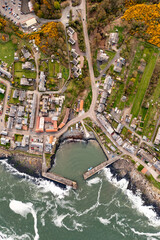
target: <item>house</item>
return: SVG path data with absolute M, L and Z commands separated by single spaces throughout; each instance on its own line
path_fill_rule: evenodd
M 12 77 L 11 73 L 5 70 L 1 67 L 0 68 L 0 73 L 5 75 L 6 77 L 10 79 Z
M 117 61 L 114 66 L 114 69 L 113 70 L 118 73 L 120 73 L 122 70 L 122 68 L 125 63 L 125 59 L 121 57 L 120 57 Z
M 13 92 L 13 97 L 12 95 L 13 99 L 17 99 L 19 94 L 18 90 L 16 88 Z
M 36 132 L 43 132 L 44 131 L 44 127 L 45 119 L 44 117 L 40 117 L 38 116 L 36 124 Z
M 79 73 L 77 72 L 75 72 L 73 73 L 74 77 L 78 78 L 79 77 Z
M 76 42 L 71 36 L 68 41 L 71 45 L 74 45 Z
M 30 129 L 33 129 L 34 125 L 35 115 L 37 104 L 37 96 L 35 92 L 33 95 L 33 98 L 31 106 L 31 111 L 30 122 L 30 126 L 29 124 Z
M 13 119 L 14 118 L 10 117 L 8 119 L 7 125 L 7 129 L 12 129 L 13 125 Z
M 129 144 L 129 143 L 126 142 L 123 144 L 123 148 L 129 152 L 133 154 L 135 154 L 136 150 L 134 146 L 134 145 Z
M 24 106 L 20 106 L 18 107 L 18 111 L 17 115 L 18 117 L 22 117 L 24 114 Z
M 17 130 L 21 130 L 22 128 L 22 123 L 17 123 L 15 126 L 15 127 Z
M 73 35 L 75 31 L 74 30 L 73 28 L 69 27 L 68 26 L 67 33 L 69 35 Z
M 100 102 L 101 104 L 105 104 L 106 100 L 106 99 L 101 97 Z
M 98 107 L 97 111 L 100 113 L 102 113 L 104 111 L 105 105 L 103 104 L 99 104 Z
M 119 123 L 116 129 L 116 132 L 120 134 L 123 128 L 123 125 L 120 123 Z
M 110 135 L 114 133 L 114 131 L 111 125 L 107 120 L 102 114 L 97 114 L 97 118 L 101 123 L 106 130 Z
M 10 111 L 9 116 L 11 117 L 15 117 L 17 111 L 17 107 L 14 105 L 13 104 L 10 108 Z
M 57 73 L 57 77 L 58 79 L 62 79 L 62 73 Z
M 2 130 L 1 135 L 7 136 L 8 134 L 8 132 L 4 130 Z
M 22 48 L 21 51 L 25 59 L 26 59 L 30 58 L 31 54 L 26 48 Z
M 27 61 L 27 63 L 26 61 L 23 65 L 22 63 L 22 69 L 31 70 L 32 68 L 32 63 Z
M 74 48 L 73 50 L 72 48 L 71 53 L 72 57 L 77 59 L 79 55 Z
M 5 90 L 1 88 L 0 89 L 0 93 L 3 94 L 5 93 Z
M 24 135 L 22 141 L 22 147 L 24 147 L 28 145 L 29 145 L 29 135 Z
M 34 9 L 33 5 L 31 1 L 30 2 L 29 0 L 28 5 L 30 12 L 33 12 L 34 10 Z
M 74 58 L 72 62 L 76 67 L 78 65 L 78 61 L 75 59 Z
M 16 51 L 14 54 L 14 61 L 18 61 L 19 59 L 18 53 Z
M 11 141 L 7 138 L 3 137 L 1 137 L 1 144 L 4 145 L 5 145 Z
M 25 86 L 29 86 L 30 84 L 27 78 L 24 77 L 20 79 L 20 85 Z
M 110 45 L 114 45 L 118 43 L 119 38 L 118 37 L 118 33 L 110 33 L 109 38 L 109 43 Z
M 45 84 L 46 80 L 45 79 L 45 75 L 43 71 L 41 71 L 40 74 L 39 87 L 39 91 L 46 91 Z
M 24 101 L 26 97 L 26 92 L 24 91 L 19 91 L 19 101 Z
M 102 62 L 100 63 L 107 62 L 109 58 L 109 56 L 105 53 L 103 51 L 103 50 L 100 50 L 97 55 L 97 61 Z
M 80 69 L 78 67 L 74 66 L 72 69 L 72 71 L 76 72 Z
M 106 99 L 108 95 L 107 92 L 103 91 L 102 96 L 102 98 Z

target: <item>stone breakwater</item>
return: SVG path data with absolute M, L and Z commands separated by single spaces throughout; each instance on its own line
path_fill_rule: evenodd
M 42 158 L 41 156 L 31 155 L 25 152 L 14 150 L 6 150 L 5 148 L 1 147 L 0 148 L 0 159 L 5 159 L 7 158 L 9 163 L 12 164 L 13 164 L 13 166 L 21 172 L 27 173 L 28 174 L 32 176 L 39 177 L 41 176 L 42 170 Z
M 159 216 L 160 216 L 160 190 L 154 187 L 145 177 L 141 172 L 138 172 L 133 163 L 132 163 L 128 160 L 120 159 L 109 167 L 112 173 L 117 179 L 118 180 L 122 180 L 120 179 L 124 178 L 129 181 L 128 188 L 134 193 L 136 193 L 137 190 L 140 190 L 142 194 L 142 196 L 141 196 L 143 200 L 145 205 L 152 205 Z

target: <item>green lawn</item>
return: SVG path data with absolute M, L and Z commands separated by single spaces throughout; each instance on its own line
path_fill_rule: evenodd
M 156 181 L 153 177 L 152 175 L 147 176 L 149 175 L 145 175 L 149 182 L 151 182 L 156 188 L 160 189 L 160 182 Z
M 12 87 L 10 94 L 9 104 L 16 104 L 20 103 L 19 98 L 15 99 L 13 99 L 13 93 L 15 89 L 13 88 Z
M 8 67 L 9 66 L 13 63 L 14 59 L 14 53 L 17 46 L 12 43 L 12 41 L 9 41 L 5 43 L 0 42 L 0 59 L 5 62 L 8 63 Z
M 153 94 L 150 98 L 149 100 L 152 99 L 152 105 L 151 102 L 148 109 L 142 107 L 141 110 L 142 120 L 144 121 L 143 126 L 143 135 L 145 135 L 149 138 L 151 139 L 152 136 L 155 128 L 156 122 L 155 116 L 157 112 L 158 113 L 159 113 L 159 110 L 156 103 L 159 103 L 160 91 L 160 77 L 157 85 Z M 158 114 L 157 114 L 157 118 L 158 118 Z
M 123 41 L 124 37 L 123 30 L 124 32 L 124 27 L 116 26 L 114 26 L 114 31 L 118 30 L 119 39 L 118 44 L 121 44 Z
M 23 138 L 23 135 L 17 134 L 15 134 L 15 141 L 21 142 Z
M 36 71 L 26 70 L 22 69 L 22 62 L 16 62 L 14 65 L 14 72 L 16 81 L 18 78 L 19 80 L 23 77 L 29 78 L 36 79 Z
M 56 90 L 63 86 L 64 82 L 68 79 L 69 75 L 69 69 L 68 69 L 60 63 L 56 61 L 53 62 L 49 61 L 48 64 L 48 78 L 46 84 L 47 89 L 52 90 Z M 58 79 L 57 76 L 58 73 L 62 73 L 62 79 Z
M 157 58 L 157 55 L 154 54 L 154 50 L 150 56 L 150 60 L 146 67 L 142 77 L 141 80 L 140 84 L 138 84 L 138 89 L 136 94 L 135 97 L 133 105 L 131 112 L 133 115 L 133 117 L 137 117 L 139 113 L 141 105 L 142 102 L 147 88 L 155 66 Z
M 105 52 L 109 57 L 109 61 L 111 61 L 114 57 L 116 53 L 117 52 L 105 50 Z
M 68 69 L 63 66 L 61 66 L 62 76 L 65 80 L 67 80 L 69 76 L 69 69 Z
M 41 61 L 40 66 L 40 71 L 45 71 L 43 72 L 48 71 L 48 65 L 46 61 Z
M 91 88 L 85 100 L 84 101 L 84 110 L 87 111 L 89 110 L 92 100 L 92 90 Z

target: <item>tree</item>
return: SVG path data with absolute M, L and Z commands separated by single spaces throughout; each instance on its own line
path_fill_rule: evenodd
M 43 17 L 43 13 L 42 10 L 38 10 L 37 15 L 40 19 L 41 18 Z
M 60 5 L 58 1 L 55 1 L 54 3 L 54 7 L 57 11 L 58 10 L 60 9 Z

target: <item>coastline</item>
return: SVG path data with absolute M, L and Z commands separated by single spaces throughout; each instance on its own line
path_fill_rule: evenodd
M 118 161 L 109 166 L 110 170 L 113 175 L 118 181 L 125 178 L 128 182 L 128 187 L 126 187 L 136 195 L 137 190 L 140 190 L 142 199 L 145 205 L 149 206 L 153 206 L 156 213 L 160 216 L 160 190 L 156 188 L 147 180 L 143 174 L 136 169 L 134 165 L 130 160 L 126 159 L 119 159 Z M 21 172 L 23 172 L 35 177 L 42 177 L 42 156 L 34 155 L 25 152 L 14 150 L 7 150 L 0 146 L 0 159 L 8 159 L 8 163 L 12 165 Z M 88 143 L 88 141 L 95 141 L 99 143 L 93 133 L 89 138 L 86 138 L 84 133 L 78 131 L 74 132 L 68 131 L 60 137 L 57 141 L 54 148 L 54 153 L 51 158 L 50 162 L 50 166 L 48 167 L 47 172 L 54 166 L 56 153 L 60 147 L 67 143 L 83 141 L 83 142 Z M 63 185 L 56 183 L 60 188 Z
M 4 147 L 0 146 L 0 159 L 8 159 L 8 163 L 12 165 L 19 171 L 30 175 L 34 177 L 41 177 L 42 169 L 42 156 L 35 155 L 24 152 L 17 150 L 6 150 Z
M 146 178 L 143 174 L 136 169 L 134 165 L 130 160 L 125 159 L 121 159 L 109 166 L 111 172 L 115 178 L 119 181 L 122 179 L 126 179 L 128 181 L 128 185 L 127 189 L 131 190 L 135 195 L 139 190 L 141 193 L 141 197 L 144 203 L 144 205 L 149 206 L 153 206 L 154 209 L 156 213 L 160 216 L 160 190 L 154 187 Z

